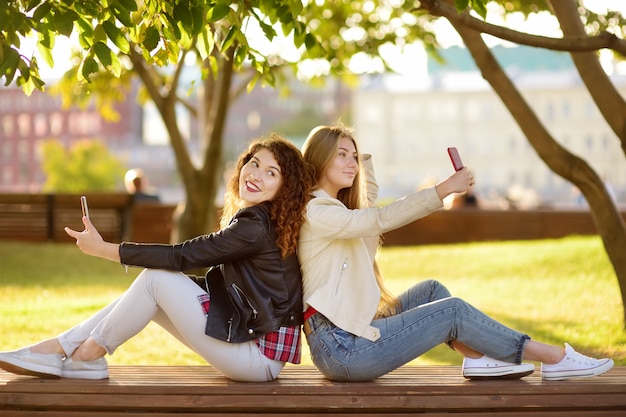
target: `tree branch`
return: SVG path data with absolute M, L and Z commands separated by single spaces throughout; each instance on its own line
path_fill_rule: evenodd
M 501 39 L 519 44 L 559 51 L 576 52 L 588 52 L 603 49 L 610 49 L 626 57 L 626 41 L 618 38 L 613 34 L 605 31 L 596 36 L 583 36 L 556 38 L 528 34 L 491 24 L 473 17 L 467 12 L 459 13 L 454 6 L 442 2 L 438 0 L 421 0 L 421 7 L 427 9 L 430 14 L 437 16 L 442 16 L 453 22 L 463 25 L 473 30 L 491 35 Z
M 157 107 L 161 110 L 163 106 L 163 98 L 159 91 L 159 87 L 155 81 L 157 79 L 151 71 L 151 67 L 145 65 L 143 58 L 140 53 L 135 50 L 134 46 L 131 46 L 128 55 L 133 65 L 133 69 L 139 76 L 153 101 Z

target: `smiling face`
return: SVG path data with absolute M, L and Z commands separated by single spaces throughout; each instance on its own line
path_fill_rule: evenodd
M 273 200 L 281 188 L 283 183 L 282 173 L 280 167 L 273 154 L 268 149 L 259 149 L 242 168 L 239 177 L 239 195 L 245 206 L 247 207 L 267 201 Z
M 350 138 L 342 137 L 339 140 L 338 147 L 334 159 L 326 168 L 320 180 L 319 186 L 331 196 L 336 198 L 339 191 L 342 189 L 351 187 L 359 170 L 358 160 L 358 156 L 354 142 Z

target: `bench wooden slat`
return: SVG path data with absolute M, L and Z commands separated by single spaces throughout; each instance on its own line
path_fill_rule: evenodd
M 344 415 L 391 415 L 412 412 L 429 413 L 429 417 L 451 413 L 462 413 L 466 416 L 490 415 L 583 416 L 622 416 L 626 410 L 626 367 L 618 367 L 598 378 L 569 381 L 542 381 L 539 373 L 521 380 L 501 381 L 468 381 L 461 377 L 460 367 L 450 366 L 403 367 L 374 381 L 362 383 L 343 383 L 326 380 L 315 368 L 308 366 L 287 366 L 278 380 L 268 383 L 241 383 L 228 380 L 210 366 L 111 366 L 109 380 L 92 381 L 64 379 L 40 379 L 14 375 L 0 371 L 0 410 L 9 410 L 20 416 L 44 411 L 60 413 L 64 416 L 89 412 L 112 416 L 131 412 L 159 415 L 170 413 L 194 413 L 240 415 L 275 415 L 289 413 L 303 416 L 336 413 Z
M 578 411 L 575 410 L 563 412 L 541 411 L 503 412 L 489 413 L 490 417 L 504 416 L 509 417 L 624 417 L 624 411 L 619 410 L 611 411 Z M 71 410 L 59 412 L 51 411 L 20 411 L 16 414 L 14 410 L 0 410 L 0 416 L 5 417 L 11 417 L 15 416 L 24 417 L 76 417 L 80 416 L 101 417 L 120 417 L 122 414 L 115 412 L 87 412 L 80 410 Z M 311 417 L 320 416 L 320 413 L 303 413 L 299 412 L 295 413 L 269 413 L 260 410 L 250 413 L 227 413 L 225 414 L 215 413 L 211 415 L 227 415 L 229 417 L 248 417 L 252 416 L 259 417 L 284 417 L 287 415 L 296 415 L 299 417 Z M 424 417 L 450 417 L 454 415 L 461 417 L 481 417 L 486 416 L 484 412 L 473 413 L 475 412 L 453 414 L 446 412 L 428 412 Z M 178 417 L 189 416 L 210 415 L 212 414 L 189 412 L 177 412 L 173 413 L 149 413 L 149 417 Z M 337 415 L 343 417 L 373 417 L 380 416 L 382 413 L 370 413 L 366 412 L 352 413 L 342 413 L 326 412 L 325 416 Z M 385 413 L 385 417 L 405 417 L 412 414 L 402 413 Z M 137 412 L 125 415 L 141 415 L 146 413 Z

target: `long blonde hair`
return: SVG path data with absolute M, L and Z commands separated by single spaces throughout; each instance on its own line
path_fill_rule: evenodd
M 315 181 L 319 184 L 326 170 L 336 157 L 339 146 L 340 139 L 346 138 L 352 141 L 359 156 L 358 146 L 351 129 L 342 125 L 334 126 L 319 126 L 311 130 L 303 146 L 303 155 L 305 160 L 315 168 Z M 359 163 L 358 172 L 351 187 L 340 190 L 337 197 L 347 208 L 354 209 L 367 208 L 368 206 L 365 174 L 361 163 Z M 376 318 L 387 317 L 398 312 L 400 304 L 399 299 L 386 288 L 383 277 L 376 260 L 373 264 L 373 269 L 381 295 Z

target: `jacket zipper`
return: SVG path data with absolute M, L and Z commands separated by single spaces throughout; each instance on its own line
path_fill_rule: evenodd
M 245 302 L 252 311 L 252 319 L 256 319 L 258 315 L 258 312 L 251 303 L 250 301 L 242 290 L 234 283 L 231 284 L 231 285 L 242 301 Z
M 344 271 L 347 269 L 348 265 L 348 258 L 345 258 L 343 262 L 340 275 L 338 281 L 337 279 L 337 284 L 335 290 L 335 294 L 339 293 L 338 292 L 339 286 L 341 282 Z
M 227 342 L 230 342 L 231 340 L 231 336 L 233 320 L 232 318 L 228 320 L 228 329 Z

